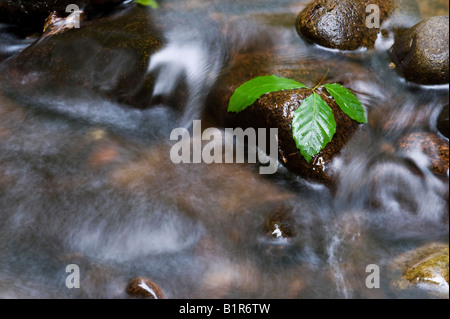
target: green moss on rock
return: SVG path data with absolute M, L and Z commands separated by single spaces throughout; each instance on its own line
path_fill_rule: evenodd
M 423 282 L 424 281 L 439 284 L 435 278 L 440 276 L 440 277 L 444 278 L 448 285 L 449 282 L 449 259 L 448 248 L 447 252 L 437 253 L 429 257 L 417 264 L 409 268 L 405 269 L 404 278 L 412 282 L 419 281 Z

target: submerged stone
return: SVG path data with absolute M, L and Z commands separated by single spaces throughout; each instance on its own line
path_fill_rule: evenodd
M 70 10 L 70 5 L 74 5 L 81 10 L 90 10 L 98 8 L 106 9 L 107 8 L 122 2 L 124 0 L 60 0 L 56 1 L 52 0 L 43 0 L 39 1 L 29 0 L 0 0 L 0 23 L 10 23 L 25 27 L 30 27 L 41 30 L 45 19 L 53 12 L 64 13 L 68 15 L 70 14 L 65 12 Z
M 436 16 L 422 21 L 406 31 L 398 33 L 390 53 L 392 59 L 396 66 L 399 73 L 408 81 L 425 85 L 436 85 L 449 83 L 449 16 Z
M 140 108 L 145 108 L 151 96 L 154 80 L 152 75 L 147 72 L 148 64 L 151 54 L 157 51 L 163 44 L 163 38 L 157 27 L 153 24 L 150 11 L 138 6 L 132 6 L 112 15 L 83 23 L 80 28 L 73 28 L 50 35 L 44 34 L 40 39 L 6 62 L 2 71 L 6 91 L 13 95 L 18 95 L 22 98 L 31 98 L 44 95 L 62 95 L 66 98 L 75 97 L 86 94 L 86 91 L 96 93 L 112 100 Z
M 277 207 L 269 214 L 265 222 L 264 226 L 264 230 L 267 237 L 272 238 L 291 238 L 296 236 L 296 232 L 294 220 L 291 215 L 292 213 L 290 207 Z
M 166 299 L 165 295 L 161 288 L 155 283 L 149 279 L 141 277 L 138 277 L 131 280 L 128 284 L 126 291 L 129 296 L 137 298 L 156 299 Z
M 442 110 L 439 115 L 437 122 L 437 128 L 440 133 L 447 138 L 449 138 L 449 131 L 450 127 L 449 120 L 449 105 L 447 104 Z
M 400 152 L 412 154 L 417 151 L 425 155 L 429 161 L 429 167 L 432 172 L 439 175 L 447 175 L 449 168 L 449 146 L 448 142 L 436 134 L 428 132 L 414 132 L 406 135 L 399 139 L 397 146 Z

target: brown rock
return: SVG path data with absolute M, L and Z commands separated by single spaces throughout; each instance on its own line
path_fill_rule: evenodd
M 279 128 L 279 159 L 292 171 L 310 180 L 330 183 L 330 177 L 328 173 L 323 173 L 323 169 L 329 164 L 329 160 L 339 152 L 358 127 L 358 123 L 353 121 L 337 109 L 333 99 L 320 90 L 318 92 L 327 101 L 331 102 L 338 125 L 338 130 L 332 142 L 308 166 L 296 147 L 293 138 L 291 126 L 293 113 L 302 101 L 310 94 L 311 90 L 296 90 L 266 94 L 259 99 L 255 104 L 239 114 L 228 112 L 228 104 L 232 95 L 240 85 L 259 76 L 272 75 L 292 79 L 312 88 L 321 83 L 339 83 L 351 90 L 354 82 L 367 80 L 371 75 L 359 62 L 350 59 L 344 60 L 331 56 L 319 63 L 315 60 L 302 59 L 297 48 L 290 43 L 276 43 L 277 34 L 261 33 L 265 40 L 251 38 L 238 48 L 233 47 L 235 51 L 231 52 L 229 61 L 217 81 L 217 85 L 213 88 L 206 102 L 208 115 L 216 121 L 217 125 L 229 128 L 243 127 L 264 128 Z M 348 71 L 345 75 L 334 70 L 343 69 Z M 236 30 L 231 27 L 228 31 L 232 36 Z
M 291 208 L 281 206 L 274 209 L 268 216 L 264 225 L 264 230 L 267 237 L 272 238 L 291 238 L 296 236 L 296 232 L 294 220 L 292 216 Z
M 367 6 L 374 4 L 379 6 L 380 12 L 380 24 L 384 22 L 393 9 L 393 1 L 369 0 L 317 0 L 310 3 L 298 16 L 296 26 L 297 32 L 301 35 L 315 43 L 324 47 L 342 50 L 355 50 L 363 47 L 368 48 L 373 48 L 379 32 L 381 28 L 368 28 L 366 25 L 366 19 L 368 15 L 366 11 Z
M 140 108 L 146 107 L 151 97 L 154 79 L 152 75 L 147 73 L 148 62 L 151 54 L 157 51 L 162 45 L 162 37 L 156 27 L 151 23 L 149 10 L 138 6 L 132 6 L 113 15 L 86 22 L 80 29 L 74 28 L 49 36 L 44 36 L 12 59 L 8 60 L 2 73 L 4 77 L 5 89 L 11 94 L 32 99 L 32 95 L 53 94 L 63 94 L 67 99 L 72 94 L 78 97 L 86 90 L 99 94 L 116 101 Z
M 149 279 L 141 277 L 136 277 L 130 281 L 126 289 L 127 294 L 131 296 L 136 298 L 157 299 L 166 299 L 165 294 L 159 286 Z
M 403 152 L 419 151 L 425 154 L 430 161 L 430 168 L 433 173 L 441 175 L 447 175 L 449 168 L 449 143 L 434 133 L 426 132 L 414 132 L 406 135 L 399 139 L 397 146 L 400 151 Z
M 393 46 L 390 53 L 393 61 L 397 67 L 398 72 L 404 76 L 407 81 L 427 85 L 433 85 L 449 83 L 449 16 L 436 16 L 425 20 L 417 24 L 413 27 L 397 35 Z
M 39 1 L 29 0 L 0 0 L 0 23 L 11 23 L 21 25 L 19 26 L 32 27 L 41 30 L 45 19 L 50 13 L 55 12 L 67 15 L 66 11 L 67 5 L 75 4 L 82 10 L 90 10 L 95 8 L 102 7 L 105 9 L 122 2 L 122 0 L 54 0 L 43 0 Z
M 267 94 L 258 99 L 254 104 L 238 114 L 230 114 L 229 116 L 234 125 L 245 128 L 249 127 L 268 128 L 278 128 L 278 137 L 279 157 L 281 162 L 289 169 L 293 172 L 308 180 L 322 183 L 331 187 L 333 173 L 331 170 L 330 165 L 335 156 L 339 154 L 348 141 L 356 131 L 359 125 L 357 122 L 349 118 L 339 107 L 331 96 L 319 88 L 316 91 L 332 109 L 336 123 L 336 132 L 332 140 L 324 149 L 311 159 L 310 164 L 305 160 L 298 150 L 293 137 L 292 128 L 292 121 L 294 112 L 308 96 L 312 94 L 312 89 L 301 89 L 285 91 L 280 91 Z

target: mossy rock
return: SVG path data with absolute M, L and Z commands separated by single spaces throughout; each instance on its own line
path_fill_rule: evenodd
M 434 298 L 445 299 L 449 299 L 449 247 L 448 243 L 438 242 L 430 242 L 404 252 L 395 258 L 390 265 L 394 275 L 391 286 L 394 290 L 407 291 L 411 291 L 419 290 Z
M 424 282 L 438 285 L 443 283 L 442 278 L 449 285 L 449 248 L 448 244 L 435 243 L 431 243 L 408 252 L 400 256 L 398 260 L 402 269 L 402 278 L 413 284 L 423 283 Z
M 416 282 L 418 281 L 423 282 L 427 282 L 435 284 L 440 284 L 439 277 L 442 277 L 449 285 L 449 255 L 448 248 L 446 253 L 436 253 L 417 264 L 405 270 L 404 277 L 411 282 Z

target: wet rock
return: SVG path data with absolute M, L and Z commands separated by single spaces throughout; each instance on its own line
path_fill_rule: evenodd
M 418 281 L 425 281 L 437 284 L 441 284 L 443 278 L 449 284 L 449 273 L 448 268 L 449 262 L 448 247 L 446 251 L 429 256 L 425 260 L 421 260 L 418 265 L 413 265 L 416 267 L 411 267 L 405 270 L 404 277 L 411 282 Z
M 48 94 L 55 96 L 62 95 L 66 98 L 77 97 L 84 95 L 86 91 L 101 95 L 111 100 L 141 108 L 146 107 L 151 96 L 154 80 L 152 75 L 147 74 L 148 61 L 152 53 L 156 52 L 162 45 L 163 39 L 157 28 L 152 24 L 149 9 L 138 6 L 132 6 L 113 15 L 86 22 L 80 29 L 74 28 L 48 36 L 43 35 L 40 39 L 7 62 L 2 70 L 5 90 L 10 94 L 23 98 L 27 97 L 36 102 L 36 97 Z
M 414 157 L 414 152 L 419 152 L 425 155 L 428 159 L 430 163 L 429 167 L 432 172 L 439 175 L 447 175 L 449 168 L 449 146 L 448 142 L 436 134 L 428 132 L 414 132 L 406 135 L 399 139 L 396 146 L 400 152 L 412 154 Z
M 287 207 L 277 207 L 268 216 L 264 225 L 264 230 L 267 237 L 272 238 L 291 238 L 296 236 L 296 232 L 294 220 L 291 215 L 291 210 Z
M 56 12 L 67 15 L 66 10 L 67 6 L 74 4 L 78 6 L 80 10 L 90 10 L 101 7 L 105 10 L 107 8 L 124 1 L 122 0 L 71 0 L 60 0 L 56 1 L 52 0 L 44 0 L 40 1 L 28 0 L 0 0 L 0 23 L 11 23 L 26 27 L 32 27 L 41 30 L 45 20 L 51 12 Z
M 425 85 L 436 85 L 449 83 L 449 16 L 437 16 L 422 21 L 406 31 L 399 33 L 395 38 L 395 42 L 390 51 L 391 58 L 396 66 L 399 73 L 403 75 L 407 81 Z
M 430 289 L 434 289 L 438 292 L 444 293 L 448 296 L 449 272 L 449 249 L 448 244 L 440 243 L 430 243 L 407 252 L 398 257 L 393 264 L 394 268 L 400 270 L 402 278 L 395 283 L 399 287 L 404 289 L 412 286 Z M 436 290 L 440 288 L 442 290 Z
M 379 7 L 380 19 L 380 26 L 389 16 L 394 10 L 394 1 L 354 0 L 347 0 L 343 1 L 333 0 L 317 0 L 312 2 L 298 15 L 296 25 L 297 32 L 302 36 L 319 45 L 329 48 L 343 50 L 355 50 L 361 48 L 373 48 L 376 40 L 380 31 L 380 27 L 367 27 L 366 21 L 371 11 L 366 12 L 366 8 L 370 5 L 376 5 Z
M 450 127 L 449 120 L 449 105 L 446 105 L 442 110 L 439 115 L 437 122 L 437 128 L 440 133 L 447 138 L 449 138 L 449 131 Z
M 295 80 L 304 84 L 309 87 L 313 87 L 320 83 L 330 83 L 337 82 L 352 90 L 352 82 L 364 79 L 370 74 L 356 62 L 350 61 L 335 60 L 330 56 L 319 63 L 297 58 L 298 51 L 289 44 L 274 45 L 275 41 L 270 37 L 264 40 L 265 47 L 258 40 L 255 44 L 250 38 L 242 48 L 237 48 L 224 71 L 217 81 L 218 85 L 214 87 L 206 102 L 209 115 L 216 121 L 217 125 L 229 128 L 278 128 L 279 156 L 280 162 L 293 172 L 311 181 L 321 182 L 331 186 L 331 169 L 328 169 L 332 159 L 336 156 L 358 128 L 358 123 L 352 120 L 338 108 L 334 100 L 319 88 L 318 92 L 332 107 L 337 124 L 337 131 L 331 143 L 308 164 L 301 155 L 294 142 L 291 125 L 293 113 L 307 96 L 311 95 L 311 90 L 293 90 L 270 93 L 263 96 L 244 111 L 237 114 L 228 111 L 228 104 L 233 93 L 242 84 L 258 76 L 275 75 Z M 349 71 L 347 75 L 336 76 L 334 69 L 345 68 Z
M 310 164 L 305 160 L 296 146 L 292 132 L 292 121 L 295 110 L 301 105 L 306 98 L 312 94 L 312 89 L 301 89 L 285 91 L 272 92 L 262 96 L 252 105 L 245 110 L 237 114 L 230 114 L 229 116 L 234 126 L 261 128 L 278 128 L 278 135 L 279 159 L 289 170 L 308 180 L 324 184 L 328 186 L 332 186 L 333 180 L 332 181 L 333 174 L 331 166 L 331 162 L 341 151 L 356 131 L 359 126 L 358 122 L 351 119 L 341 110 L 332 97 L 328 95 L 325 91 L 319 88 L 316 91 L 332 109 L 336 123 L 336 132 L 331 142 L 321 151 L 311 159 Z
M 82 11 L 76 11 L 73 15 L 65 17 L 61 17 L 57 12 L 53 12 L 46 18 L 43 29 L 44 36 L 48 36 L 66 31 L 78 26 L 81 27 L 81 23 L 85 23 L 87 18 L 86 14 Z
M 155 283 L 149 279 L 141 277 L 138 277 L 133 279 L 129 282 L 127 286 L 126 291 L 128 295 L 135 298 L 158 299 L 166 299 L 165 295 L 161 288 Z

